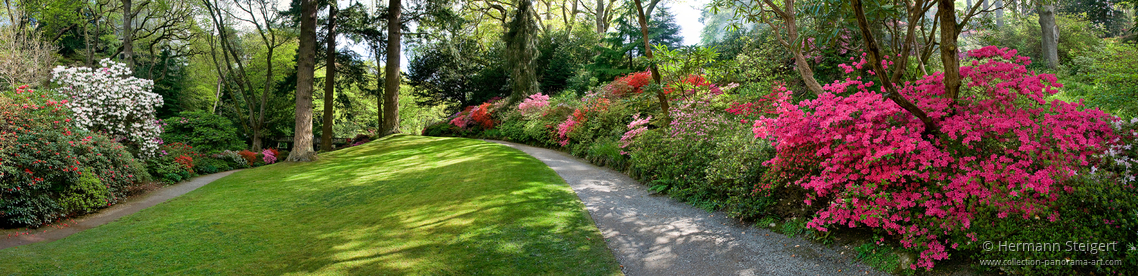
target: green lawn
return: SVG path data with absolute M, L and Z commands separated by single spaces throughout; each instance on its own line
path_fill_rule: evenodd
M 320 156 L 320 161 L 309 163 L 283 163 L 239 172 L 183 196 L 119 220 L 58 241 L 0 250 L 0 274 L 39 274 L 120 275 L 159 274 L 257 275 L 344 274 L 382 275 L 389 274 L 486 274 L 501 275 L 564 274 L 603 275 L 620 274 L 619 266 L 580 201 L 564 181 L 543 163 L 517 150 L 505 146 L 470 139 L 396 136 Z

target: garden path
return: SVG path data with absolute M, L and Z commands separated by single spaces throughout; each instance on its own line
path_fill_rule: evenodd
M 520 150 L 542 161 L 559 174 L 576 192 L 605 238 L 608 246 L 622 265 L 623 272 L 628 275 L 888 275 L 854 260 L 855 252 L 849 249 L 840 251 L 795 238 L 788 237 L 765 229 L 750 227 L 727 217 L 721 212 L 710 213 L 664 196 L 651 196 L 645 186 L 619 172 L 595 166 L 561 152 L 507 142 L 491 140 Z
M 240 170 L 232 170 L 223 172 L 196 177 L 188 181 L 162 188 L 102 210 L 96 213 L 85 216 L 70 223 L 65 227 L 60 228 L 48 227 L 32 230 L 30 234 L 8 237 L 0 237 L 0 249 L 7 248 L 41 242 L 48 242 L 62 239 L 76 233 L 102 225 L 153 206 L 197 189 Z

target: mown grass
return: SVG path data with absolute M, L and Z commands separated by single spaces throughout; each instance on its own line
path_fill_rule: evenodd
M 509 147 L 470 139 L 395 136 L 320 156 L 320 161 L 309 163 L 283 163 L 239 172 L 173 200 L 58 241 L 0 250 L 0 274 L 146 275 L 153 274 L 264 275 L 348 274 L 379 275 L 397 274 L 588 275 L 621 274 L 619 266 L 577 196 L 555 172 L 536 159 Z

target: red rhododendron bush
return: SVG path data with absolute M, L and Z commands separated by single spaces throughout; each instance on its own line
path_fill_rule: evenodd
M 823 231 L 835 226 L 879 228 L 899 238 L 902 246 L 922 252 L 913 268 L 932 268 L 934 261 L 948 259 L 947 249 L 963 245 L 952 241 L 976 242 L 973 224 L 981 212 L 994 212 L 999 219 L 1015 216 L 1043 218 L 1054 222 L 1062 219 L 1052 203 L 1072 189 L 1064 181 L 1086 167 L 1116 139 L 1110 124 L 1117 118 L 1095 109 L 1087 109 L 1080 103 L 1046 100 L 1061 86 L 1053 75 L 1032 73 L 1024 67 L 1031 62 L 1014 51 L 990 46 L 969 52 L 960 69 L 963 81 L 959 98 L 954 102 L 945 96 L 942 73 L 938 73 L 900 86 L 900 93 L 929 115 L 939 129 L 929 130 L 921 121 L 879 92 L 872 91 L 874 83 L 860 78 L 837 81 L 824 87 L 829 92 L 796 104 L 790 103 L 788 89 L 777 89 L 777 116 L 755 121 L 753 131 L 757 137 L 770 139 L 776 147 L 777 157 L 764 163 L 771 167 L 767 174 L 809 191 L 805 203 L 821 207 L 807 226 Z M 773 189 L 774 184 L 759 185 L 760 190 Z

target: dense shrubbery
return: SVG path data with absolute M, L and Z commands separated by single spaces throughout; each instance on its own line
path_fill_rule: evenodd
M 65 102 L 48 93 L 18 89 L 13 93 L 0 96 L 0 142 L 0 190 L 0 224 L 37 226 L 52 222 L 58 218 L 71 214 L 81 214 L 115 203 L 126 196 L 131 187 L 149 179 L 145 167 L 120 145 L 100 134 L 84 130 L 74 126 Z
M 940 73 L 904 85 L 901 92 L 933 117 L 943 136 L 925 137 L 922 123 L 873 90 L 880 87 L 859 79 L 848 79 L 825 86 L 830 92 L 808 100 L 794 101 L 788 88 L 775 89 L 773 93 L 736 92 L 736 85 L 717 85 L 696 74 L 670 80 L 663 86 L 644 84 L 632 89 L 628 82 L 649 76 L 639 72 L 619 79 L 582 98 L 537 95 L 512 108 L 492 108 L 496 124 L 491 128 L 465 127 L 446 122 L 427 127 L 425 134 L 487 137 L 562 149 L 595 163 L 627 171 L 651 188 L 709 210 L 720 210 L 741 219 L 773 222 L 786 218 L 783 227 L 798 233 L 825 235 L 824 231 L 852 227 L 869 228 L 900 243 L 906 251 L 920 253 L 915 263 L 904 263 L 907 269 L 926 268 L 959 252 L 974 258 L 1085 258 L 1124 259 L 1123 267 L 1096 267 L 1000 268 L 1012 271 L 1055 273 L 1092 269 L 1113 273 L 1138 266 L 1134 254 L 1124 250 L 1104 255 L 1041 255 L 981 251 L 982 241 L 1021 240 L 1120 242 L 1119 248 L 1138 244 L 1135 232 L 1138 210 L 1134 198 L 1135 132 L 1133 124 L 1121 123 L 1101 111 L 1047 98 L 1060 86 L 1052 75 L 1035 75 L 1024 68 L 1027 60 L 1001 48 L 990 47 L 971 52 L 961 71 L 967 81 L 954 112 L 948 112 Z M 670 90 L 670 126 L 660 129 L 659 111 L 651 89 Z M 852 72 L 856 65 L 839 67 Z
M 777 141 L 778 155 L 768 163 L 781 178 L 794 179 L 788 183 L 764 183 L 764 188 L 786 184 L 800 186 L 811 191 L 805 201 L 807 205 L 820 204 L 823 208 L 809 225 L 823 232 L 832 225 L 879 228 L 900 237 L 903 246 L 921 251 L 919 261 L 911 267 L 932 268 L 934 260 L 948 259 L 947 248 L 958 248 L 961 242 L 951 242 L 950 237 L 969 236 L 974 243 L 976 234 L 971 227 L 976 218 L 990 212 L 1000 219 L 1010 216 L 1039 216 L 1053 222 L 1058 220 L 1058 212 L 1050 208 L 1067 187 L 1062 182 L 1082 167 L 1088 166 L 1091 155 L 1104 151 L 1113 133 L 1109 125 L 1110 116 L 1096 109 L 1083 110 L 1081 104 L 1045 100 L 1058 86 L 1054 75 L 1031 75 L 1022 65 L 1027 59 L 994 46 L 969 52 L 973 64 L 960 69 L 972 93 L 960 97 L 953 112 L 944 96 L 941 75 L 928 76 L 902 88 L 902 94 L 931 115 L 943 136 L 930 139 L 922 123 L 899 106 L 868 90 L 868 83 L 849 79 L 826 86 L 830 93 L 795 105 L 782 100 L 779 107 L 779 117 L 759 120 L 755 125 L 755 135 Z M 804 164 L 820 164 L 819 168 L 801 169 Z
M 238 130 L 229 120 L 224 117 L 203 111 L 183 111 L 176 116 L 164 119 L 165 126 L 161 138 L 166 143 L 182 143 L 195 147 L 199 152 L 211 154 L 227 150 L 239 150 L 246 147 L 244 141 L 237 136 Z

